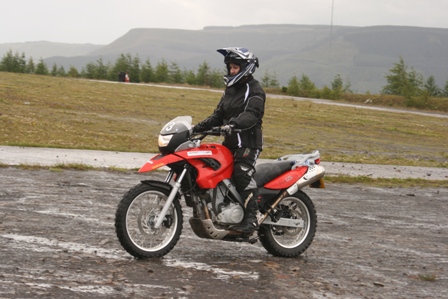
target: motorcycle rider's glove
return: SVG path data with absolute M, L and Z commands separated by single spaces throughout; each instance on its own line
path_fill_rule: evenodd
M 221 135 L 223 136 L 227 136 L 231 134 L 232 132 L 233 127 L 234 129 L 234 125 L 232 124 L 227 125 L 221 126 Z
M 197 124 L 193 126 L 192 127 L 190 130 L 190 135 L 194 133 L 200 133 L 206 130 L 207 129 L 205 129 L 199 124 Z

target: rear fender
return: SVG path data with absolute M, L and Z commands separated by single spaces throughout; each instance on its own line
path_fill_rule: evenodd
M 289 188 L 286 191 L 291 195 L 295 193 L 299 190 L 306 186 L 310 185 L 316 182 L 320 181 L 319 186 L 319 187 L 324 188 L 325 188 L 322 178 L 323 178 L 325 174 L 325 170 L 322 166 L 318 165 L 309 165 L 308 170 L 304 176 L 303 176 Z
M 301 166 L 291 170 L 290 170 L 286 172 L 274 179 L 270 181 L 264 185 L 264 188 L 277 190 L 286 189 L 290 187 L 295 183 L 307 172 L 308 168 L 308 166 Z

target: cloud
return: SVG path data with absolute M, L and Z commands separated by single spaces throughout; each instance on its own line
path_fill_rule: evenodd
M 248 0 L 244 1 L 238 0 L 217 1 L 203 0 L 131 0 L 127 1 L 109 0 L 83 0 L 71 1 L 49 0 L 14 0 L 2 5 L 2 10 L 0 43 L 46 40 L 61 42 L 107 44 L 120 37 L 133 28 L 169 28 L 199 30 L 206 26 L 235 26 L 257 24 L 330 24 L 333 4 L 333 24 L 352 26 L 398 25 L 448 28 L 448 19 L 446 15 L 448 8 L 448 1 L 444 0 L 362 0 Z

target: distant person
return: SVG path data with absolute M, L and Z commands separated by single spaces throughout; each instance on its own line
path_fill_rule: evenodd
M 119 72 L 118 77 L 118 81 L 121 82 L 125 82 L 125 78 L 126 74 L 125 72 Z
M 253 176 L 255 172 L 255 163 L 262 149 L 263 142 L 262 131 L 262 118 L 264 114 L 265 101 L 266 95 L 260 84 L 252 75 L 259 66 L 258 59 L 249 49 L 230 47 L 216 50 L 224 56 L 224 62 L 227 68 L 227 74 L 224 78 L 226 88 L 213 114 L 193 127 L 193 132 L 202 132 L 221 125 L 225 136 L 223 143 L 234 155 L 234 170 L 232 176 L 232 180 L 244 203 L 245 217 L 241 225 L 232 227 L 231 230 L 246 233 L 253 233 L 258 227 L 258 221 L 256 215 L 258 209 L 257 204 L 258 189 Z M 234 132 L 233 129 L 238 129 L 242 132 Z
M 128 72 L 126 72 L 125 77 L 125 82 L 130 82 L 130 80 Z

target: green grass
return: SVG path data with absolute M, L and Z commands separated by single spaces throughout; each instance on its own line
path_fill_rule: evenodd
M 432 282 L 436 280 L 437 279 L 436 275 L 432 274 L 422 274 L 418 275 L 419 280 L 426 281 L 430 281 Z
M 157 136 L 162 126 L 171 119 L 180 115 L 192 115 L 194 123 L 206 118 L 215 108 L 222 94 L 216 92 L 155 87 L 141 84 L 123 84 L 0 72 L 0 145 L 25 146 L 141 152 L 157 152 Z M 321 151 L 323 161 L 400 165 L 414 165 L 436 167 L 448 167 L 448 119 L 401 113 L 393 113 L 355 108 L 316 104 L 310 102 L 268 98 L 263 125 L 265 142 L 261 158 L 276 158 L 285 154 L 305 152 L 317 149 Z M 220 141 L 219 137 L 209 140 Z
M 384 107 L 399 108 L 412 109 L 416 110 L 415 108 L 409 107 L 409 100 L 408 100 L 401 96 L 378 94 L 380 95 L 364 94 L 343 94 L 341 101 L 349 103 L 359 104 L 374 105 L 379 105 Z M 427 99 L 421 97 L 417 97 L 413 100 L 417 103 L 420 103 L 422 107 L 422 111 L 435 111 L 447 113 L 448 111 L 448 98 L 431 97 Z
M 405 179 L 385 178 L 372 178 L 365 176 L 359 176 L 355 177 L 344 175 L 337 175 L 335 176 L 325 176 L 325 183 L 328 184 L 340 183 L 343 184 L 360 184 L 370 186 L 386 188 L 398 187 L 403 188 L 448 188 L 448 180 L 436 180 L 414 179 L 409 178 Z

